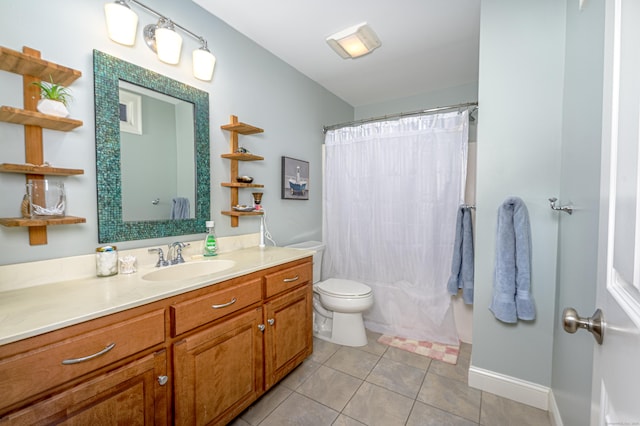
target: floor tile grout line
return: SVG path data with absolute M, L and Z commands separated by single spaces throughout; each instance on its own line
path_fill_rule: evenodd
M 422 371 L 422 380 L 415 397 L 411 397 L 381 385 L 368 381 L 374 371 L 381 361 L 389 351 L 389 346 L 385 347 L 383 351 L 379 353 L 374 346 L 371 351 L 361 349 L 360 347 L 351 348 L 368 354 L 378 358 L 363 378 L 358 377 L 337 368 L 327 365 L 330 361 L 344 346 L 338 345 L 323 362 L 312 361 L 318 365 L 308 376 L 303 378 L 301 382 L 296 384 L 295 388 L 289 387 L 283 384 L 284 388 L 290 391 L 289 395 L 272 409 L 268 413 L 258 424 L 258 426 L 262 424 L 284 403 L 291 398 L 294 393 L 301 397 L 323 406 L 337 413 L 336 418 L 330 423 L 333 424 L 342 416 L 363 424 L 363 422 L 344 413 L 346 408 L 360 390 L 365 382 L 368 384 L 411 400 L 411 407 L 404 422 L 405 426 L 409 422 L 418 402 L 448 414 L 467 421 L 471 420 L 421 401 L 418 398 L 421 390 L 425 384 L 428 375 L 430 371 L 437 376 L 463 383 L 468 386 L 468 383 L 446 375 L 447 374 L 439 374 L 434 367 L 437 360 L 430 359 L 426 367 L 422 368 L 408 362 L 387 357 L 387 360 Z M 339 411 L 326 405 L 310 396 L 301 393 L 297 390 L 312 379 L 311 378 L 318 370 L 322 366 L 326 367 L 334 371 L 352 377 L 360 382 L 357 387 L 346 402 Z M 478 422 L 473 423 L 477 425 L 480 425 L 483 396 L 481 391 L 481 403 L 478 415 Z M 459 356 L 459 360 L 463 357 Z M 455 365 L 450 365 L 455 368 Z

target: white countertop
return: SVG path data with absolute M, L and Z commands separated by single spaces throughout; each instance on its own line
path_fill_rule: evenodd
M 226 259 L 235 261 L 235 265 L 229 269 L 214 274 L 177 281 L 147 281 L 142 279 L 143 275 L 155 269 L 151 267 L 142 268 L 133 274 L 99 278 L 95 277 L 69 280 L 15 290 L 0 292 L 0 345 L 9 343 L 156 301 L 187 292 L 236 277 L 313 255 L 312 251 L 279 247 L 250 248 L 220 254 L 211 260 Z

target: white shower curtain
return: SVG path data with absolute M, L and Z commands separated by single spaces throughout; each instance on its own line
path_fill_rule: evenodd
M 392 121 L 378 122 L 328 131 L 325 140 L 326 157 L 324 181 L 324 239 L 326 246 L 323 264 L 323 276 L 357 280 L 370 286 L 374 293 L 374 307 L 365 314 L 365 327 L 376 332 L 415 339 L 457 344 L 458 338 L 446 286 L 451 266 L 457 209 L 463 201 L 466 177 L 468 130 L 468 111 L 408 117 Z

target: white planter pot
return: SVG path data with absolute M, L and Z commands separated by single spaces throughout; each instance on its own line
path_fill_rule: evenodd
M 59 117 L 69 117 L 69 112 L 66 107 L 62 102 L 48 99 L 40 99 L 37 106 L 37 110 L 42 113 L 51 115 Z

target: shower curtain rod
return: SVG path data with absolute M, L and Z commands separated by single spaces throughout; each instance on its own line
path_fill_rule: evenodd
M 478 107 L 478 102 L 470 102 L 466 103 L 462 103 L 454 105 L 439 107 L 428 109 L 409 112 L 405 112 L 370 118 L 341 123 L 327 126 L 323 126 L 323 134 L 330 130 L 333 130 L 349 126 L 362 124 L 372 122 L 394 119 L 398 119 L 403 117 L 419 115 L 425 115 L 452 110 L 462 110 L 466 108 L 468 109 L 474 107 L 474 112 Z

